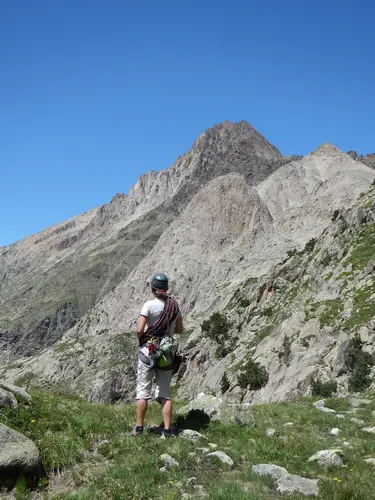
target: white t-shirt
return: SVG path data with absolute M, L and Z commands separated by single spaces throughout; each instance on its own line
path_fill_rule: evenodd
M 156 298 L 148 301 L 143 305 L 140 315 L 147 317 L 148 321 L 147 322 L 149 328 L 152 325 L 157 322 L 163 312 L 165 303 L 160 298 Z M 176 320 L 174 320 L 171 324 L 168 331 L 168 335 L 173 335 L 175 330 Z M 178 316 L 182 315 L 180 310 Z

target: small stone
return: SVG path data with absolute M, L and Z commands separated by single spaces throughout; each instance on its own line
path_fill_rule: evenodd
M 191 441 L 197 441 L 201 439 L 208 440 L 205 436 L 194 430 L 189 429 L 185 429 L 181 432 L 180 437 L 187 439 Z
M 268 436 L 273 436 L 275 433 L 276 432 L 275 429 L 271 428 L 267 428 L 269 429 L 266 429 L 265 434 Z
M 179 467 L 179 462 L 178 462 L 172 457 L 168 454 L 164 454 L 160 456 L 160 459 L 164 461 L 164 467 L 167 469 L 169 469 L 173 467 Z
M 197 451 L 199 451 L 203 453 L 208 453 L 210 452 L 210 448 L 204 447 L 199 447 L 198 446 Z
M 282 425 L 285 427 L 293 426 L 294 424 L 294 422 L 288 422 Z
M 188 500 L 193 499 L 193 495 L 192 495 L 188 493 L 183 493 L 181 499 L 184 500 Z
M 327 407 L 318 408 L 321 409 L 319 410 L 325 413 L 335 413 L 337 412 L 333 409 Z
M 315 408 L 320 409 L 324 407 L 325 407 L 325 400 L 320 400 L 316 402 L 313 405 Z
M 190 478 L 186 481 L 187 486 L 188 485 L 191 485 L 195 483 L 196 483 L 197 479 L 196 477 L 192 477 Z
M 341 414 L 336 414 L 335 417 L 339 419 L 345 419 L 345 415 Z
M 210 456 L 217 457 L 221 462 L 226 464 L 233 468 L 234 464 L 234 463 L 232 459 L 225 453 L 221 451 L 215 451 L 208 454 L 208 456 Z
M 194 486 L 195 494 L 195 498 L 203 498 L 207 496 L 207 494 L 205 493 L 203 485 L 196 485 Z
M 335 449 L 330 450 L 322 450 L 316 453 L 308 459 L 309 462 L 317 462 L 321 466 L 325 468 L 332 466 L 343 466 L 346 460 L 341 450 Z
M 341 444 L 344 446 L 349 448 L 350 447 L 351 447 L 349 442 L 345 441 Z
M 365 462 L 371 465 L 375 466 L 375 459 L 374 457 L 370 457 L 363 460 L 365 461 Z
M 365 427 L 361 429 L 363 431 L 368 433 L 375 434 L 375 426 L 371 427 Z
M 353 418 L 350 419 L 351 422 L 361 425 L 365 425 L 365 421 L 364 420 L 353 417 Z
M 218 445 L 214 443 L 210 443 L 208 444 L 209 448 L 214 449 L 216 449 Z
M 190 457 L 195 457 L 198 455 L 194 452 L 189 452 L 188 455 Z
M 340 434 L 341 430 L 338 428 L 333 428 L 332 430 L 331 428 L 330 435 L 334 436 L 338 436 Z

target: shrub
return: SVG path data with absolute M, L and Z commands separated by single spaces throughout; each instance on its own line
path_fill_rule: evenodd
M 271 317 L 273 314 L 273 309 L 272 307 L 268 307 L 264 309 L 261 312 L 262 316 L 269 317 Z
M 239 301 L 239 305 L 243 308 L 247 307 L 249 306 L 251 302 L 250 301 L 247 297 L 242 297 Z
M 231 325 L 226 316 L 218 312 L 214 312 L 208 320 L 204 320 L 201 325 L 202 332 L 209 338 L 219 343 L 223 343 L 228 338 L 229 330 Z
M 316 242 L 316 238 L 311 238 L 306 244 L 304 250 L 305 251 L 310 253 L 311 252 L 314 250 Z
M 290 358 L 291 352 L 291 346 L 292 342 L 290 338 L 288 338 L 285 334 L 282 344 L 282 349 L 278 354 L 280 361 L 284 362 L 288 367 L 289 365 Z
M 334 211 L 331 218 L 332 221 L 335 221 L 339 215 L 340 212 L 339 209 L 338 209 L 334 210 Z
M 362 342 L 358 333 L 349 341 L 349 343 L 345 353 L 345 362 L 351 374 L 348 381 L 348 387 L 350 391 L 355 391 L 355 392 L 363 390 L 367 388 L 371 385 L 371 380 L 369 376 L 371 372 L 371 367 L 374 363 L 372 356 L 362 350 Z
M 221 393 L 223 394 L 228 391 L 228 390 L 230 387 L 230 383 L 227 375 L 226 372 L 224 372 L 221 381 Z
M 333 393 L 337 391 L 337 382 L 332 380 L 326 382 L 322 382 L 318 380 L 312 380 L 311 385 L 311 391 L 313 396 L 331 397 Z
M 286 251 L 288 252 L 287 253 L 288 258 L 290 258 L 297 254 L 298 252 L 296 248 L 295 248 L 291 250 Z
M 243 369 L 243 372 L 239 374 L 237 378 L 239 386 L 243 389 L 259 390 L 266 385 L 269 379 L 269 375 L 265 368 L 258 363 L 251 359 L 249 359 Z

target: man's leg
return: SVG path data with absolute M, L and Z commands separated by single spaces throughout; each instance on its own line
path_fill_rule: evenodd
M 172 370 L 165 371 L 156 369 L 156 377 L 155 381 L 156 385 L 155 392 L 155 397 L 160 403 L 162 407 L 162 412 L 164 424 L 164 430 L 169 431 L 171 427 L 172 415 L 172 404 L 170 390 L 170 385 L 172 378 Z
M 136 419 L 137 421 L 135 431 L 135 435 L 140 435 L 143 431 L 144 421 L 148 406 L 148 401 L 151 397 L 152 380 L 154 372 L 154 370 L 149 367 L 139 360 L 138 362 L 137 379 L 136 397 L 137 401 L 136 406 Z
M 146 399 L 137 399 L 137 414 L 136 423 L 137 427 L 143 427 L 144 423 L 144 421 L 148 406 L 148 400 Z
M 162 412 L 164 424 L 164 429 L 168 431 L 171 427 L 172 415 L 172 402 L 170 399 L 160 398 L 160 402 L 162 406 Z

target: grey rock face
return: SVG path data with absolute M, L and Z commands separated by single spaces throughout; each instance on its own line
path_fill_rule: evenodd
M 141 177 L 128 196 L 118 195 L 107 206 L 96 209 L 0 251 L 0 306 L 0 347 L 0 367 L 22 352 L 17 350 L 24 343 L 30 355 L 33 334 L 37 338 L 38 353 L 0 369 L 0 376 L 9 381 L 28 379 L 58 388 L 67 387 L 92 401 L 114 402 L 133 399 L 135 384 L 135 365 L 128 347 L 111 348 L 119 340 L 131 343 L 140 307 L 150 291 L 146 282 L 157 268 L 169 274 L 172 292 L 180 302 L 190 336 L 186 341 L 186 361 L 179 375 L 179 395 L 194 397 L 202 391 L 219 394 L 224 370 L 231 381 L 223 399 L 230 404 L 290 400 L 302 394 L 310 394 L 311 379 L 337 379 L 341 393 L 347 391 L 348 377 L 345 354 L 351 333 L 344 323 L 352 319 L 356 290 L 369 285 L 372 271 L 349 268 L 346 260 L 350 257 L 358 228 L 367 229 L 373 193 L 368 189 L 375 176 L 374 171 L 327 143 L 303 158 L 284 158 L 248 125 L 225 123 L 202 135 L 188 152 L 169 169 Z M 224 311 L 233 325 L 219 360 L 217 346 L 202 335 L 200 323 L 215 311 Z M 248 353 L 267 371 L 268 381 L 261 389 L 239 388 L 237 374 L 245 369 Z M 70 303 L 77 312 L 74 325 L 56 341 L 60 334 L 45 328 L 63 306 Z M 230 421 L 245 423 L 252 418 L 247 410 L 227 406 Z M 367 327 L 365 350 L 375 352 L 371 325 L 363 325 Z M 361 226 L 357 216 L 360 207 L 366 209 Z M 291 343 L 287 350 L 283 345 L 284 337 Z M 369 193 L 356 202 L 358 195 L 365 191 Z M 353 273 L 349 280 L 344 279 L 343 273 Z M 52 346 L 41 348 L 51 340 Z
M 271 464 L 259 464 L 253 466 L 252 469 L 258 476 L 270 476 L 276 481 L 277 489 L 280 493 L 285 493 L 290 494 L 299 492 L 308 496 L 317 496 L 319 491 L 318 485 L 318 481 L 291 474 L 284 468 Z
M 0 424 L 0 441 L 2 445 L 0 448 L 0 486 L 13 487 L 18 477 L 23 476 L 25 477 L 29 485 L 35 485 L 38 480 L 43 477 L 44 471 L 40 461 L 38 449 L 32 441 L 21 434 L 9 428 L 5 424 Z
M 0 331 L 10 331 L 16 339 L 16 344 L 8 354 L 12 358 L 36 353 L 36 349 L 51 345 L 98 301 L 128 275 L 146 255 L 172 221 L 181 213 L 194 195 L 204 186 L 218 176 L 236 172 L 246 175 L 246 182 L 250 185 L 260 182 L 281 165 L 292 160 L 284 159 L 278 150 L 245 121 L 235 124 L 225 122 L 206 131 L 195 142 L 189 152 L 182 156 L 169 168 L 160 172 L 150 172 L 140 177 L 127 196 L 119 193 L 106 205 L 92 210 L 0 250 Z

